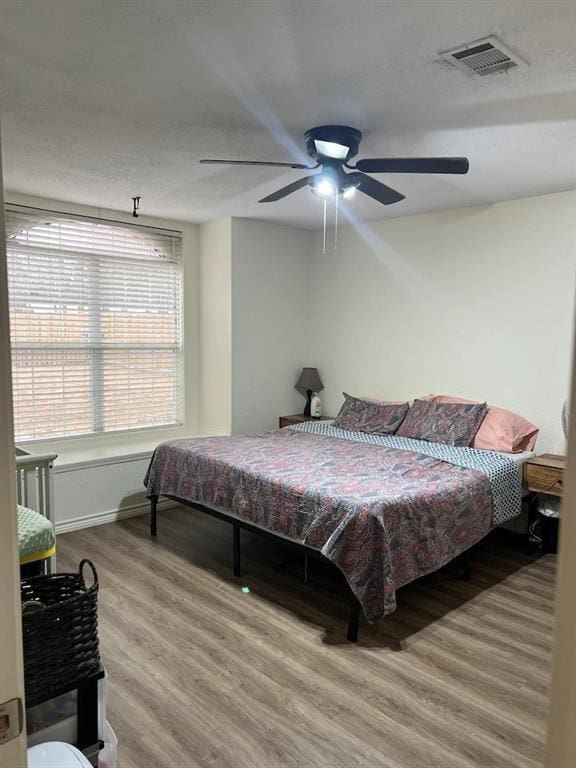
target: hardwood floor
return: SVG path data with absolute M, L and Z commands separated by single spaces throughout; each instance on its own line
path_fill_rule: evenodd
M 450 566 L 400 591 L 397 612 L 371 627 L 362 619 L 358 645 L 345 642 L 348 607 L 339 574 L 323 564 L 312 563 L 310 584 L 303 584 L 301 561 L 277 571 L 273 565 L 292 556 L 286 550 L 250 534 L 242 533 L 243 577 L 231 576 L 232 533 L 229 525 L 191 510 L 175 509 L 159 513 L 158 540 L 149 539 L 146 516 L 58 536 L 59 570 L 75 570 L 81 557 L 91 557 L 99 571 L 101 648 L 109 676 L 108 717 L 119 738 L 119 768 L 542 768 L 552 630 L 555 556 L 530 557 L 502 540 L 491 540 L 472 555 L 472 582 L 461 582 Z

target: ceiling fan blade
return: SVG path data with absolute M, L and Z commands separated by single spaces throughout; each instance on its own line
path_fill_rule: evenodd
M 389 205 L 405 199 L 405 196 L 390 187 L 383 184 L 367 175 L 357 172 L 347 174 L 347 178 L 352 180 L 360 191 L 385 205 Z
M 446 174 L 466 174 L 469 169 L 469 160 L 464 157 L 444 157 L 440 158 L 376 158 L 360 160 L 355 166 L 357 170 L 369 173 L 423 173 Z
M 207 159 L 203 159 L 199 161 L 202 164 L 225 164 L 230 165 L 255 166 L 286 167 L 296 169 L 303 169 L 312 170 L 318 166 L 312 166 L 296 163 L 257 161 L 233 160 Z
M 311 176 L 306 176 L 280 189 L 264 198 L 259 201 L 260 203 L 275 202 L 308 185 L 311 178 Z

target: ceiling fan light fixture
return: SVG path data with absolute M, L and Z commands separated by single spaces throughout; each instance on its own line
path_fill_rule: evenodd
M 314 143 L 317 153 L 322 156 L 334 159 L 343 160 L 347 158 L 350 150 L 348 146 L 336 142 L 317 139 L 314 139 Z
M 330 198 L 335 196 L 337 190 L 335 184 L 328 178 L 324 177 L 320 177 L 314 184 L 312 187 L 313 191 L 320 197 L 326 199 Z
M 353 198 L 356 192 L 356 185 L 352 185 L 345 188 L 342 193 L 343 198 L 347 200 Z

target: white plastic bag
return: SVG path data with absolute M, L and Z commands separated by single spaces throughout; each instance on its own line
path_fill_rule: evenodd
M 98 761 L 98 768 L 117 768 L 117 738 L 113 730 L 108 721 L 106 721 L 104 731 L 104 748 L 99 752 Z
M 554 518 L 558 518 L 560 515 L 560 499 L 552 497 L 546 497 L 544 501 L 539 505 L 539 513 L 545 517 Z

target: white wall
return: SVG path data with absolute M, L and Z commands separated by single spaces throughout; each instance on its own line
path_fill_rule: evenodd
M 411 398 L 433 392 L 454 394 L 499 404 L 523 415 L 541 427 L 538 451 L 564 451 L 564 442 L 560 426 L 560 409 L 568 393 L 575 280 L 576 200 L 574 193 L 564 193 L 397 219 L 341 229 L 338 250 L 322 255 L 320 233 L 316 237 L 310 277 L 310 358 L 319 369 L 326 388 L 322 394 L 326 412 L 337 414 L 342 391 L 390 399 Z
M 243 219 L 232 219 L 232 433 L 255 433 L 277 428 L 279 415 L 302 412 L 305 402 L 293 387 L 303 366 L 313 364 L 307 359 L 308 337 L 308 276 L 311 233 L 290 227 Z
M 143 480 L 153 451 L 149 450 L 128 455 L 119 455 L 71 463 L 56 463 L 54 470 L 54 506 L 56 514 L 56 531 L 60 533 L 142 514 L 148 512 L 149 505 L 146 499 Z M 162 500 L 161 505 L 165 507 L 173 505 L 167 500 Z
M 199 228 L 199 346 L 200 428 L 203 433 L 215 435 L 231 433 L 231 378 L 232 374 L 231 341 L 231 218 L 201 224 Z
M 311 232 L 252 220 L 232 218 L 200 224 L 199 236 L 200 376 L 200 430 L 206 434 L 255 433 L 277 427 L 279 415 L 303 410 L 304 400 L 293 388 L 302 367 L 307 364 L 308 330 L 308 279 Z

